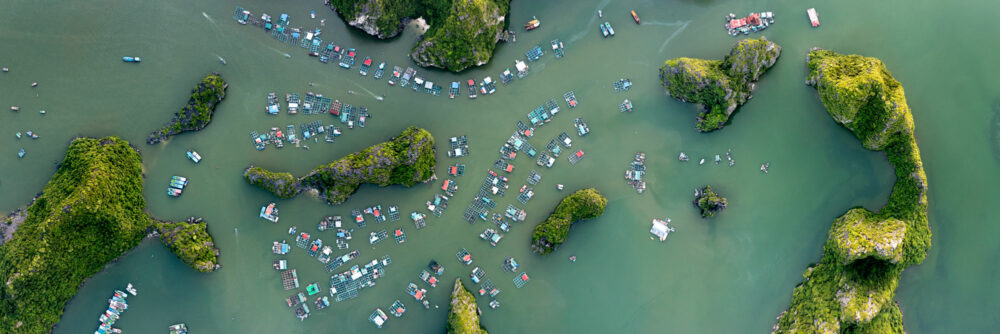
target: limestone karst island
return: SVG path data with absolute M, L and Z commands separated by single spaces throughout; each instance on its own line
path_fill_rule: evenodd
M 1000 289 L 995 289 L 1000 212 L 993 209 L 1000 176 L 1000 63 L 992 58 L 1000 46 L 987 14 L 1000 11 L 1000 2 L 862 1 L 819 2 L 524 0 L 192 0 L 115 2 L 101 0 L 82 6 L 8 0 L 0 16 L 0 119 L 0 334 L 207 333 L 824 333 L 996 333 L 1000 327 Z

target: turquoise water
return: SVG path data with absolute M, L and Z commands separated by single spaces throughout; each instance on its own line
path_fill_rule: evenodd
M 517 44 L 501 45 L 490 65 L 456 75 L 430 70 L 418 71 L 439 84 L 498 74 L 531 47 L 560 37 L 565 43 L 567 56 L 557 60 L 548 52 L 527 77 L 473 102 L 462 95 L 454 101 L 396 87 L 311 59 L 301 48 L 283 45 L 256 28 L 236 24 L 230 17 L 236 5 L 273 15 L 288 12 L 294 24 L 309 28 L 327 18 L 322 37 L 392 65 L 409 65 L 406 53 L 418 37 L 412 28 L 387 43 L 349 29 L 318 2 L 97 2 L 8 1 L 0 16 L 0 65 L 12 70 L 0 76 L 0 106 L 19 105 L 22 111 L 0 115 L 0 210 L 20 207 L 44 186 L 72 137 L 119 135 L 140 148 L 145 161 L 147 210 L 162 220 L 204 216 L 221 252 L 222 270 L 204 275 L 189 269 L 155 240 L 146 242 L 88 281 L 67 307 L 56 333 L 91 331 L 112 290 L 131 282 L 140 289 L 118 326 L 131 333 L 165 332 L 168 325 L 183 321 L 195 333 L 374 331 L 366 316 L 399 298 L 409 309 L 402 318 L 392 318 L 381 331 L 396 333 L 440 332 L 446 322 L 448 293 L 455 276 L 470 285 L 469 270 L 453 257 L 460 247 L 467 247 L 501 292 L 501 309 L 491 310 L 480 297 L 485 327 L 496 333 L 579 332 L 765 332 L 787 304 L 805 266 L 818 258 L 831 221 L 853 205 L 876 209 L 885 203 L 894 177 L 883 154 L 864 150 L 854 136 L 834 123 L 804 81 L 804 53 L 813 46 L 880 57 L 906 89 L 930 186 L 930 218 L 935 240 L 926 262 L 905 272 L 897 294 L 909 333 L 989 332 L 1000 324 L 995 255 L 1000 247 L 990 195 L 1000 182 L 989 145 L 989 126 L 1000 85 L 992 77 L 1000 68 L 992 57 L 999 46 L 989 21 L 977 17 L 1000 9 L 996 2 L 971 1 L 958 4 L 933 2 L 649 1 L 513 2 L 510 21 L 519 32 Z M 464 163 L 469 167 L 445 215 L 418 232 L 406 219 L 400 221 L 409 238 L 405 244 L 363 245 L 364 233 L 387 227 L 369 223 L 352 245 L 361 251 L 358 263 L 390 254 L 389 274 L 354 300 L 337 303 L 300 323 L 286 306 L 277 271 L 271 270 L 270 242 L 285 239 L 289 224 L 312 233 L 319 218 L 378 203 L 399 205 L 404 214 L 419 209 L 436 194 L 441 181 L 411 188 L 363 186 L 347 203 L 332 207 L 306 196 L 280 202 L 281 224 L 268 224 L 256 217 L 259 206 L 275 199 L 241 180 L 241 171 L 250 164 L 302 174 L 312 168 L 391 137 L 410 124 L 426 128 L 439 140 L 438 174 L 443 180 L 447 164 Z M 724 130 L 706 135 L 694 131 L 695 107 L 664 97 L 657 80 L 656 66 L 671 57 L 719 58 L 736 42 L 721 29 L 723 14 L 774 10 L 778 22 L 763 35 L 783 46 L 783 56 L 759 83 L 753 98 Z M 528 221 L 516 224 L 495 249 L 477 237 L 487 225 L 465 223 L 460 217 L 517 121 L 550 98 L 559 101 L 564 110 L 529 141 L 540 148 L 582 116 L 593 132 L 573 143 L 587 155 L 577 166 L 562 158 L 549 170 L 519 156 L 507 195 L 498 200 L 500 208 L 511 202 L 528 210 Z M 369 108 L 372 117 L 366 128 L 349 130 L 334 143 L 313 143 L 309 151 L 292 147 L 255 152 L 247 132 L 319 120 L 334 124 L 328 115 L 264 115 L 265 95 L 311 91 Z M 609 197 L 603 217 L 577 225 L 561 249 L 544 258 L 529 253 L 531 226 L 545 217 L 567 191 L 593 186 Z M 144 145 L 144 137 L 184 103 L 194 82 L 215 70 L 230 83 L 227 97 L 206 129 L 156 146 Z M 403 290 L 432 258 L 448 267 L 441 285 L 429 290 L 430 310 L 421 309 Z M 690 203 L 694 187 L 710 184 L 729 199 L 730 208 L 712 220 L 702 220 Z M 316 281 L 327 290 L 329 274 L 297 247 L 287 258 L 303 286 Z M 638 196 L 621 178 L 635 151 L 647 152 L 648 191 Z M 519 290 L 499 267 L 505 256 L 514 256 L 533 280 Z M 450 136 L 469 135 L 472 155 L 462 159 L 446 158 L 442 145 Z M 664 243 L 649 240 L 650 219 L 669 216 L 678 230 Z M 544 174 L 533 199 L 524 207 L 514 197 L 532 168 Z M 737 166 L 677 162 L 681 150 L 696 159 L 724 153 L 731 148 Z M 162 194 L 170 175 L 186 175 L 192 184 L 180 199 Z M 599 37 L 597 9 L 615 26 L 615 38 Z M 809 29 L 804 10 L 816 6 L 824 26 Z M 631 77 L 634 89 L 614 94 L 610 83 L 621 77 Z M 581 107 L 566 110 L 560 96 L 574 89 Z M 533 15 L 542 20 L 542 28 L 527 33 L 518 28 Z M 205 159 L 198 166 L 183 158 L 187 148 L 195 148 Z M 621 115 L 616 106 L 629 97 L 637 110 Z M 13 132 L 38 131 L 40 140 L 14 139 Z M 142 64 L 122 64 L 125 55 L 142 56 Z M 638 11 L 644 24 L 636 27 L 626 12 Z M 770 175 L 758 172 L 762 162 L 771 162 Z M 333 232 L 318 232 L 325 242 L 333 242 Z M 29 154 L 19 161 L 14 155 L 22 146 Z

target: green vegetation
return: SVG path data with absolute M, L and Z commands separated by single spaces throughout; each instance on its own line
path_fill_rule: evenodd
M 698 131 L 707 132 L 722 128 L 734 112 L 749 99 L 759 77 L 778 60 L 781 50 L 780 46 L 763 38 L 757 39 L 745 39 L 738 42 L 723 60 L 708 60 L 683 57 L 667 60 L 660 69 L 660 78 L 668 96 L 672 96 L 682 101 L 696 103 L 704 109 L 699 113 L 697 127 Z
M 535 252 L 545 255 L 553 251 L 565 241 L 572 224 L 578 221 L 597 217 L 603 214 L 607 201 L 595 188 L 590 188 L 577 191 L 564 198 L 546 220 L 537 225 L 532 235 L 532 247 Z
M 842 55 L 826 50 L 813 49 L 807 56 L 808 74 L 807 83 L 817 88 L 821 101 L 835 120 L 853 132 L 868 149 L 885 151 L 897 178 L 887 205 L 876 213 L 860 208 L 851 209 L 835 221 L 830 231 L 821 260 L 806 270 L 803 283 L 795 288 L 789 309 L 778 320 L 775 332 L 870 333 L 903 333 L 902 316 L 897 305 L 892 300 L 900 275 L 906 267 L 922 262 L 931 243 L 931 234 L 927 221 L 926 178 L 913 132 L 914 126 L 901 84 L 893 78 L 880 60 L 856 55 Z
M 408 187 L 430 179 L 436 164 L 436 155 L 433 136 L 423 128 L 409 127 L 398 136 L 387 141 L 370 147 L 337 160 L 329 164 L 319 166 L 308 174 L 296 180 L 290 173 L 278 173 L 251 166 L 245 170 L 244 176 L 250 184 L 260 187 L 281 198 L 291 198 L 303 191 L 316 191 L 331 204 L 341 204 L 364 183 L 370 183 L 382 186 L 397 184 Z
M 220 267 L 217 260 L 218 250 L 207 231 L 207 224 L 198 219 L 192 219 L 186 222 L 179 222 L 175 223 L 163 222 L 155 223 L 154 226 L 164 244 L 181 260 L 193 268 L 201 272 L 210 272 Z
M 462 1 L 446 0 L 402 0 L 398 1 L 376 0 L 331 0 L 331 6 L 351 25 L 381 39 L 396 37 L 402 30 L 406 21 L 418 17 L 423 18 L 429 26 L 421 41 L 415 45 L 410 55 L 417 64 L 426 67 L 437 67 L 457 72 L 473 66 L 478 66 L 486 63 L 490 60 L 505 24 L 505 18 L 509 10 L 509 0 L 466 0 Z
M 147 144 L 155 144 L 166 139 L 171 136 L 184 132 L 201 130 L 208 125 L 217 106 L 225 97 L 225 90 L 228 85 L 217 72 L 208 75 L 193 89 L 187 105 L 175 114 L 174 118 L 163 127 L 151 133 L 147 140 Z
M 455 284 L 451 296 L 450 308 L 446 332 L 448 334 L 487 334 L 486 330 L 480 323 L 478 308 L 474 295 L 468 290 L 464 286 L 459 278 L 456 278 Z
M 0 311 L 0 333 L 48 333 L 58 321 L 65 305 L 85 280 L 102 269 L 105 265 L 139 244 L 148 231 L 151 221 L 144 211 L 143 184 L 141 155 L 125 141 L 114 136 L 101 139 L 78 138 L 71 143 L 61 164 L 42 192 L 27 209 L 22 222 L 9 241 L 0 246 Z
M 726 208 L 727 204 L 727 199 L 716 194 L 709 184 L 702 189 L 700 191 L 693 204 L 700 209 L 702 217 L 705 218 L 713 217 L 717 213 Z

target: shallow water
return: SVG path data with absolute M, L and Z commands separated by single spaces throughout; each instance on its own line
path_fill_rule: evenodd
M 1000 178 L 989 144 L 992 107 L 1000 88 L 992 74 L 1000 69 L 990 55 L 1000 47 L 987 20 L 974 20 L 972 14 L 997 12 L 1000 2 L 969 1 L 958 4 L 924 1 L 842 2 L 836 3 L 692 1 L 513 2 L 510 20 L 518 32 L 518 43 L 500 46 L 490 65 L 456 75 L 426 70 L 418 71 L 439 84 L 498 74 L 536 43 L 548 52 L 526 78 L 470 102 L 464 88 L 455 101 L 402 89 L 308 58 L 302 48 L 284 45 L 259 30 L 231 20 L 235 5 L 270 14 L 289 13 L 294 24 L 310 28 L 326 17 L 322 38 L 352 48 L 392 65 L 409 65 L 406 54 L 417 38 L 412 29 L 385 43 L 352 30 L 317 1 L 282 4 L 261 0 L 204 2 L 182 0 L 167 2 L 90 2 L 8 1 L 0 16 L 0 65 L 12 70 L 0 76 L 0 106 L 20 105 L 21 113 L 0 113 L 0 210 L 21 206 L 44 186 L 72 137 L 118 135 L 134 143 L 143 152 L 148 210 L 159 219 L 204 216 L 221 251 L 222 271 L 201 275 L 183 265 L 158 242 L 149 240 L 88 281 L 68 306 L 56 333 L 92 330 L 112 290 L 132 281 L 140 291 L 118 325 L 127 332 L 162 332 L 172 323 L 185 322 L 193 332 L 312 332 L 316 330 L 374 331 L 366 316 L 399 298 L 408 308 L 406 316 L 391 319 L 382 331 L 396 333 L 440 332 L 444 325 L 451 282 L 470 273 L 453 255 L 464 246 L 502 292 L 498 311 L 489 309 L 480 297 L 486 328 L 495 333 L 580 332 L 766 332 L 787 304 L 805 266 L 818 259 L 831 221 L 854 205 L 876 210 L 886 201 L 894 176 L 883 154 L 864 150 L 854 136 L 833 122 L 804 81 L 804 53 L 812 46 L 879 57 L 906 88 L 930 185 L 930 218 L 935 242 L 925 263 L 906 271 L 897 293 L 909 333 L 988 332 L 1000 325 L 995 253 L 1000 250 L 998 213 L 986 209 Z M 370 222 L 352 245 L 361 251 L 358 263 L 388 254 L 393 260 L 384 277 L 354 300 L 337 303 L 299 322 L 285 305 L 278 275 L 271 267 L 270 241 L 286 239 L 289 224 L 311 233 L 320 217 L 378 203 L 399 205 L 404 216 L 432 198 L 441 182 L 408 188 L 364 186 L 347 202 L 333 208 L 307 196 L 280 202 L 281 224 L 268 224 L 257 218 L 258 207 L 274 198 L 242 181 L 241 170 L 250 164 L 302 174 L 318 165 L 391 137 L 410 124 L 426 128 L 439 140 L 439 177 L 452 162 L 469 165 L 446 214 L 418 232 L 405 218 L 399 223 L 409 235 L 406 244 L 363 245 L 363 234 L 385 227 Z M 694 107 L 663 96 L 655 68 L 665 59 L 680 56 L 719 58 L 736 42 L 721 29 L 723 14 L 774 10 L 778 22 L 763 35 L 783 46 L 783 57 L 760 81 L 753 98 L 724 130 L 707 135 L 694 131 Z M 487 225 L 465 223 L 460 217 L 516 121 L 551 98 L 564 108 L 529 141 L 539 149 L 562 131 L 572 132 L 572 118 L 585 117 L 593 133 L 573 141 L 587 156 L 575 167 L 562 158 L 548 170 L 519 156 L 508 193 L 497 206 L 515 203 L 516 192 L 532 168 L 543 173 L 525 223 L 517 223 L 495 249 L 477 237 Z M 291 147 L 256 152 L 247 139 L 247 131 L 333 118 L 325 115 L 264 115 L 265 94 L 309 91 L 368 107 L 372 117 L 366 128 L 349 130 L 333 144 L 315 142 L 308 151 Z M 529 254 L 530 231 L 568 191 L 593 186 L 609 198 L 604 216 L 575 226 L 566 244 L 546 258 Z M 230 83 L 227 97 L 206 129 L 152 147 L 142 141 L 180 107 L 196 80 L 216 70 Z M 441 285 L 430 290 L 431 310 L 421 309 L 403 290 L 432 258 L 448 267 Z M 701 220 L 691 202 L 693 188 L 709 183 L 729 199 L 730 208 L 712 220 Z M 315 281 L 327 290 L 329 277 L 316 261 L 294 246 L 288 264 L 297 270 L 303 287 Z M 621 178 L 635 151 L 647 152 L 648 191 L 638 196 Z M 533 280 L 519 290 L 499 267 L 505 256 L 515 256 Z M 446 158 L 442 145 L 450 136 L 469 134 L 472 156 L 462 159 Z M 678 231 L 662 244 L 648 239 L 651 218 L 671 217 Z M 677 162 L 676 155 L 685 150 L 694 160 L 731 150 L 737 166 Z M 186 175 L 191 185 L 180 199 L 162 194 L 170 175 Z M 564 40 L 567 56 L 556 60 L 546 48 L 553 37 Z M 633 79 L 632 91 L 614 94 L 610 83 L 623 76 Z M 804 10 L 816 5 L 823 27 L 810 29 Z M 596 25 L 605 20 L 615 25 L 616 37 L 602 40 Z M 560 96 L 574 89 L 581 106 L 567 110 Z M 183 158 L 186 148 L 196 148 L 205 159 L 198 166 Z M 518 27 L 535 15 L 543 27 L 527 33 Z M 631 114 L 618 114 L 617 105 L 628 97 L 637 109 Z M 37 130 L 41 139 L 13 139 L 16 131 Z M 639 11 L 644 25 L 635 26 L 626 12 Z M 122 64 L 125 55 L 142 56 L 142 64 Z M 764 161 L 771 163 L 770 175 L 757 170 Z M 23 159 L 13 158 L 22 146 L 29 154 Z M 333 231 L 317 234 L 331 244 Z

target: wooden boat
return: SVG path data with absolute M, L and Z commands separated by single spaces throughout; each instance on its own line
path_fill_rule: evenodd
M 525 29 L 528 31 L 538 28 L 540 26 L 540 22 L 534 15 L 532 20 L 525 24 Z
M 127 57 L 122 57 L 122 59 L 124 62 L 135 63 L 141 62 L 141 58 L 139 57 L 133 57 L 125 56 Z
M 637 14 L 636 11 L 632 10 L 631 9 L 631 14 L 633 18 L 636 23 L 636 24 L 640 24 L 640 19 Z

